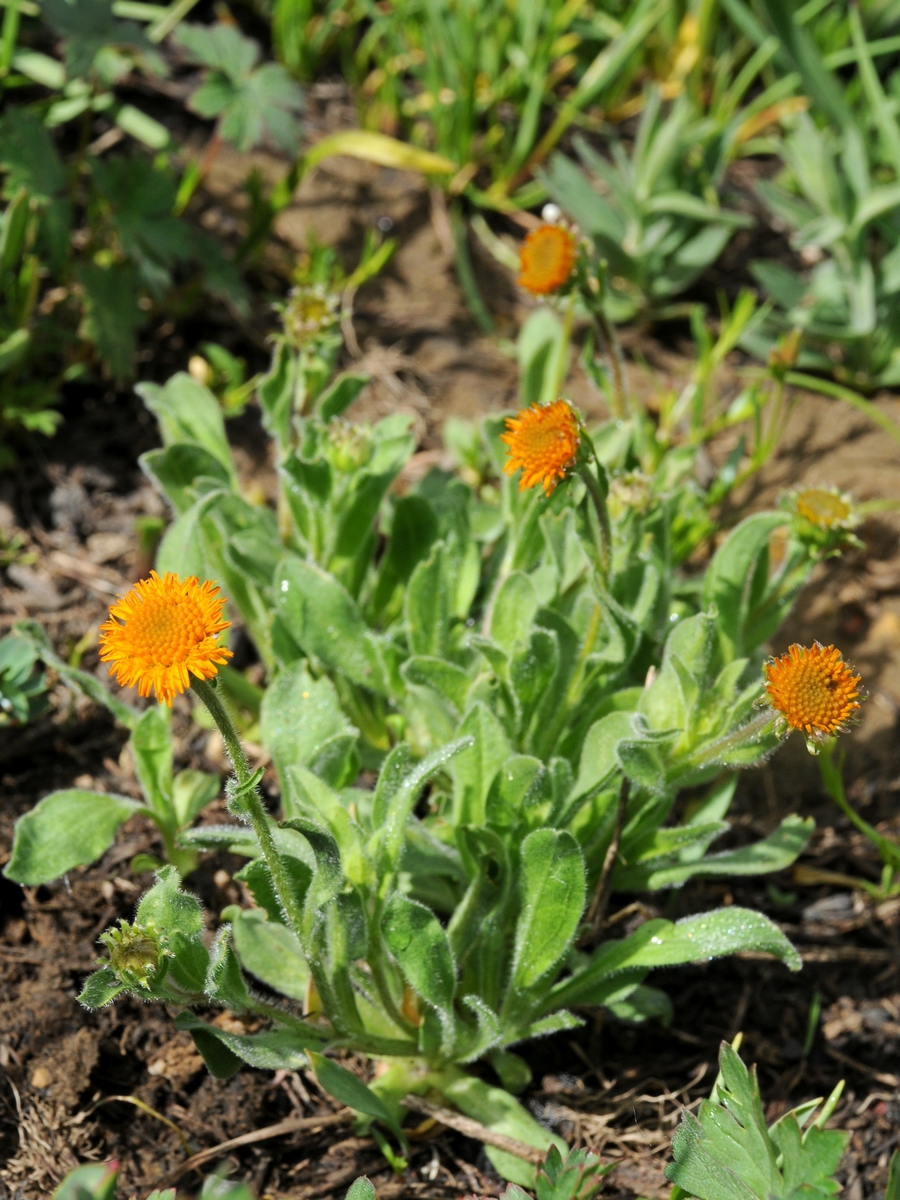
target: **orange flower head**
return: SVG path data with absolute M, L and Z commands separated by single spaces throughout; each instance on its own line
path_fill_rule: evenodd
M 773 707 L 781 716 L 783 726 L 802 731 L 815 742 L 842 732 L 860 706 L 858 686 L 861 679 L 843 659 L 838 649 L 816 643 L 811 648 L 792 644 L 785 654 L 768 662 L 765 666 L 766 689 Z
M 140 581 L 110 609 L 110 619 L 101 626 L 101 661 L 111 662 L 110 672 L 122 686 L 138 685 L 139 696 L 149 696 L 154 689 L 159 700 L 170 707 L 174 696 L 188 689 L 191 674 L 201 679 L 212 679 L 231 655 L 229 650 L 219 645 L 217 635 L 230 626 L 230 622 L 220 620 L 225 598 L 217 598 L 218 587 L 209 581 L 200 584 L 196 576 L 183 580 L 171 572 L 162 578 L 153 570 L 149 579 Z
M 569 278 L 576 259 L 576 240 L 573 234 L 563 226 L 555 224 L 543 224 L 527 236 L 521 248 L 519 285 L 534 295 L 545 295 L 558 290 Z
M 535 404 L 506 419 L 507 432 L 500 437 L 509 448 L 509 455 L 503 473 L 510 474 L 521 468 L 520 492 L 542 482 L 546 496 L 550 496 L 559 482 L 574 464 L 580 442 L 580 426 L 577 414 L 567 401 L 560 399 L 548 405 Z
M 829 530 L 833 528 L 847 528 L 856 523 L 851 502 L 836 489 L 814 488 L 799 490 L 793 497 L 795 511 L 799 516 L 818 528 Z

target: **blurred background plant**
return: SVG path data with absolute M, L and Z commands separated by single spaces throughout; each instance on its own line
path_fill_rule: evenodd
M 102 376 L 120 385 L 130 380 L 140 331 L 169 317 L 184 318 L 211 292 L 240 314 L 249 298 L 238 267 L 259 261 L 273 224 L 306 171 L 332 153 L 423 171 L 447 203 L 459 280 L 478 324 L 494 327 L 475 269 L 472 234 L 495 251 L 519 212 L 552 196 L 590 240 L 606 313 L 612 321 L 689 318 L 696 284 L 735 235 L 756 223 L 728 174 L 737 159 L 775 154 L 785 161 L 781 177 L 757 185 L 775 224 L 789 232 L 798 262 L 758 261 L 752 269 L 771 306 L 741 334 L 740 345 L 766 359 L 780 336 L 802 329 L 797 369 L 832 375 L 839 385 L 867 390 L 894 382 L 897 350 L 892 306 L 900 139 L 892 96 L 898 17 L 887 3 L 782 5 L 774 0 L 632 0 L 611 6 L 561 0 L 514 6 L 414 0 L 386 7 L 365 1 L 257 0 L 257 14 L 270 23 L 276 62 L 230 18 L 212 25 L 182 24 L 190 6 L 135 6 L 126 0 L 51 0 L 39 10 L 27 0 L 6 8 L 0 39 L 0 80 L 8 97 L 0 134 L 4 208 L 0 231 L 0 369 L 4 380 L 2 456 L 10 463 L 12 432 L 51 434 L 62 387 Z M 245 181 L 250 204 L 246 234 L 229 248 L 191 218 L 193 202 L 226 141 L 242 152 L 265 144 L 294 159 L 281 180 L 267 187 L 253 170 Z M 341 130 L 300 153 L 303 92 L 288 72 L 305 82 L 338 65 L 359 105 L 364 130 Z M 155 98 L 172 92 L 170 74 L 194 67 L 185 106 L 209 124 L 205 148 L 185 156 Z M 236 412 L 251 390 L 220 347 L 217 392 Z
M 896 37 L 867 38 L 898 28 L 897 14 L 888 6 L 829 6 L 829 22 L 807 24 L 809 4 L 796 13 L 774 0 L 766 0 L 761 7 L 777 41 L 779 61 L 790 68 L 790 80 L 809 97 L 811 111 L 785 115 L 789 131 L 777 149 L 785 165 L 777 180 L 760 180 L 756 189 L 775 219 L 788 234 L 801 269 L 779 261 L 759 261 L 751 264 L 756 280 L 776 305 L 770 320 L 745 344 L 758 353 L 766 352 L 766 334 L 775 329 L 798 328 L 804 335 L 798 364 L 867 392 L 900 381 L 900 335 L 893 298 L 900 287 L 900 153 L 900 131 L 895 112 L 896 75 L 891 57 L 899 44 Z M 856 67 L 848 83 L 834 68 L 850 63 Z M 844 48 L 826 52 L 840 40 Z
M 161 54 L 161 45 L 190 6 L 117 5 L 108 0 L 51 0 L 43 5 L 9 5 L 4 14 L 0 79 L 9 102 L 0 121 L 0 168 L 5 206 L 0 227 L 0 370 L 4 381 L 0 418 L 3 461 L 9 466 L 15 430 L 52 434 L 60 417 L 55 406 L 65 384 L 106 378 L 121 386 L 132 378 L 139 330 L 168 316 L 185 318 L 211 294 L 244 313 L 248 295 L 240 273 L 218 239 L 181 216 L 213 156 L 209 149 L 199 164 L 190 160 L 179 178 L 178 149 L 165 125 L 127 100 L 140 78 L 151 95 L 166 84 L 171 56 Z M 257 65 L 261 48 L 230 25 L 181 27 L 178 40 L 186 59 L 206 70 L 188 103 L 200 116 L 217 118 L 213 147 L 227 139 L 244 151 L 270 139 L 283 148 L 294 147 L 300 132 L 293 115 L 302 107 L 302 93 L 278 64 Z
M 45 712 L 50 704 L 47 695 L 49 689 L 46 677 L 39 667 L 40 656 L 36 648 L 27 640 L 13 633 L 0 638 L 0 727 L 25 724 Z
M 115 1200 L 119 1192 L 119 1165 L 115 1161 L 103 1164 L 86 1163 L 71 1170 L 65 1177 L 53 1193 L 51 1200 Z M 204 1179 L 199 1190 L 194 1193 L 194 1200 L 255 1200 L 253 1192 L 246 1183 L 228 1181 L 225 1170 L 220 1170 Z M 179 1200 L 175 1188 L 167 1188 L 163 1190 L 155 1189 L 144 1200 Z

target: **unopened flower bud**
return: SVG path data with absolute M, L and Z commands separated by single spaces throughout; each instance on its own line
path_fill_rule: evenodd
M 285 334 L 289 342 L 299 347 L 329 331 L 337 322 L 338 297 L 328 293 L 322 285 L 296 286 L 291 292 L 285 305 L 280 307 Z
M 371 456 L 371 441 L 368 430 L 364 426 L 355 425 L 337 416 L 329 422 L 324 449 L 325 456 L 336 471 L 347 474 L 358 470 L 366 464 Z
M 164 961 L 170 954 L 164 943 L 164 939 L 150 922 L 143 925 L 120 920 L 119 927 L 104 931 L 99 940 L 108 948 L 110 965 L 123 982 L 131 986 L 149 987 L 164 965 Z

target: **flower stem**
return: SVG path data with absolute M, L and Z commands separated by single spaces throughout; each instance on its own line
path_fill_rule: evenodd
M 559 350 L 559 356 L 554 384 L 553 396 L 557 397 L 561 394 L 569 363 L 568 362 L 573 329 L 575 308 L 575 293 L 571 292 L 565 308 L 563 326 L 563 334 Z
M 602 575 L 605 581 L 609 574 L 611 563 L 611 550 L 612 538 L 610 521 L 605 499 L 597 478 L 588 464 L 579 462 L 575 469 L 584 482 L 597 516 L 599 531 L 598 550 Z M 592 455 L 596 463 L 596 458 L 591 447 Z
M 712 744 L 705 750 L 693 756 L 690 760 L 690 766 L 695 769 L 718 759 L 723 755 L 761 734 L 774 721 L 774 716 L 771 710 L 766 708 L 750 721 Z
M 221 734 L 233 768 L 242 807 L 238 815 L 247 817 L 255 832 L 268 867 L 277 897 L 290 926 L 303 944 L 302 931 L 302 912 L 290 883 L 283 861 L 277 850 L 272 832 L 272 823 L 256 787 L 252 785 L 253 775 L 231 717 L 216 688 L 207 681 L 193 678 L 190 686 L 207 708 Z
M 847 799 L 842 776 L 841 763 L 834 763 L 835 738 L 831 738 L 823 747 L 819 759 L 823 783 L 828 794 L 854 826 L 875 845 L 884 864 L 895 868 L 900 867 L 900 845 L 881 834 L 858 814 Z

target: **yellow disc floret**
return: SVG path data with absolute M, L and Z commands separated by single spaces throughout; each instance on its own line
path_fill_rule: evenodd
M 766 688 L 771 704 L 791 729 L 801 730 L 813 738 L 831 737 L 840 732 L 860 707 L 858 685 L 862 677 L 855 676 L 837 648 L 816 643 L 810 647 L 791 645 L 785 654 L 768 662 L 765 666 Z
M 568 229 L 559 225 L 544 224 L 529 234 L 521 247 L 519 285 L 534 295 L 544 295 L 558 290 L 569 278 L 576 259 L 576 239 Z
M 853 522 L 853 510 L 849 501 L 835 489 L 814 488 L 799 490 L 793 497 L 795 510 L 798 515 L 813 525 L 823 529 L 830 529 L 836 527 L 844 527 Z
M 201 679 L 212 679 L 231 655 L 229 650 L 219 645 L 217 635 L 231 624 L 220 619 L 225 598 L 217 598 L 219 587 L 207 581 L 201 584 L 195 576 L 184 580 L 169 572 L 162 578 L 153 570 L 149 578 L 138 583 L 110 609 L 110 619 L 101 626 L 101 661 L 111 662 L 110 672 L 122 686 L 138 685 L 139 695 L 148 697 L 154 688 L 159 700 L 170 706 L 174 697 L 189 688 L 191 674 Z
M 509 448 L 509 456 L 504 468 L 506 475 L 521 469 L 520 491 L 541 483 L 547 496 L 551 494 L 559 482 L 575 462 L 580 442 L 580 427 L 577 414 L 566 400 L 558 400 L 548 405 L 533 405 L 506 420 L 507 431 L 500 438 Z

